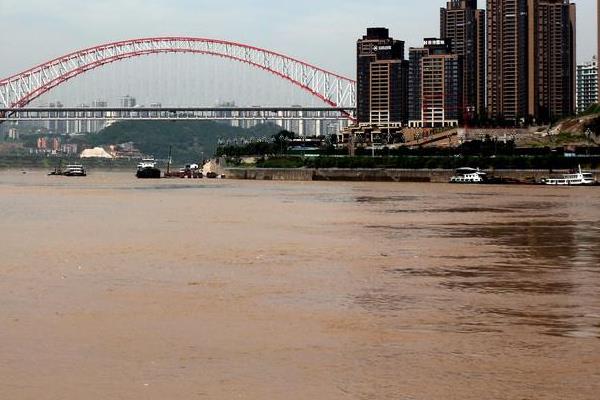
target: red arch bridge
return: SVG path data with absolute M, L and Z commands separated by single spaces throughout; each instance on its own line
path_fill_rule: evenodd
M 167 119 L 171 120 L 186 119 L 353 119 L 356 97 L 356 82 L 350 79 L 280 53 L 234 42 L 202 38 L 180 37 L 156 37 L 115 42 L 89 48 L 65 55 L 0 81 L 0 121 L 13 120 L 84 119 Z M 289 82 L 321 100 L 325 105 L 321 108 L 239 108 L 233 109 L 213 108 L 123 109 L 64 109 L 58 110 L 26 107 L 36 98 L 71 79 L 107 64 L 130 58 L 164 53 L 189 53 L 226 58 L 263 70 Z

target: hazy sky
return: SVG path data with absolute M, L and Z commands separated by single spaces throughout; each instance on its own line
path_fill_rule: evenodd
M 396 39 L 406 40 L 407 46 L 418 46 L 424 36 L 437 36 L 439 32 L 439 9 L 445 2 L 441 0 L 421 0 L 417 2 L 398 0 L 353 1 L 349 0 L 306 0 L 295 2 L 284 2 L 269 0 L 239 1 L 165 0 L 0 0 L 0 77 L 8 76 L 55 57 L 77 49 L 115 40 L 158 35 L 184 35 L 233 40 L 283 52 L 349 76 L 354 75 L 354 43 L 367 26 L 388 26 Z M 595 0 L 579 0 L 578 5 L 578 61 L 588 60 L 595 53 Z M 481 8 L 485 1 L 479 0 Z

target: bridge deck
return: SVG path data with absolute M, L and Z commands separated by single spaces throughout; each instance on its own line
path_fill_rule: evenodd
M 275 121 L 296 120 L 326 120 L 335 121 L 352 119 L 356 109 L 350 108 L 313 107 L 309 108 L 287 107 L 250 107 L 228 108 L 191 107 L 147 108 L 59 108 L 41 107 L 39 108 L 0 108 L 0 122 L 7 121 L 92 120 L 255 120 L 271 120 Z

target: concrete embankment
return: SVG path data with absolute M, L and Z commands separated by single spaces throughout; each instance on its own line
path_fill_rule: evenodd
M 260 180 L 295 181 L 365 181 L 388 182 L 420 182 L 447 183 L 454 172 L 453 170 L 439 169 L 287 169 L 255 168 L 226 168 L 222 171 L 227 179 Z M 551 175 L 569 173 L 565 170 L 555 170 L 551 172 L 547 170 L 487 170 L 488 175 L 499 178 L 522 181 L 538 181 Z M 593 171 L 596 179 L 600 180 L 600 171 Z

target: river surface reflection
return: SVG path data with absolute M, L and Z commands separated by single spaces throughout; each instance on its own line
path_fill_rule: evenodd
M 1 237 L 3 258 L 0 268 L 0 387 L 6 398 L 85 399 L 243 398 L 248 399 L 595 399 L 600 388 L 600 188 L 561 188 L 506 186 L 454 186 L 441 184 L 319 183 L 166 180 L 150 182 L 137 181 L 128 173 L 91 172 L 86 179 L 48 177 L 42 172 L 0 172 Z

